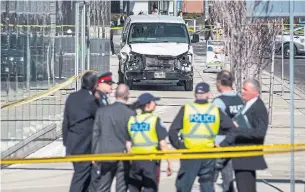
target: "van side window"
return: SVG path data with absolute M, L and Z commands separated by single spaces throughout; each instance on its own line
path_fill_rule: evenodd
M 130 20 L 128 17 L 125 22 L 125 23 L 121 36 L 122 41 L 124 38 L 123 38 L 125 34 L 126 39 L 127 37 L 130 25 Z M 125 44 L 125 42 L 122 43 Z

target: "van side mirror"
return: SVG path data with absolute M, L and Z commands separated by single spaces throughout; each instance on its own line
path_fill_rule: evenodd
M 192 35 L 191 43 L 198 43 L 199 41 L 199 34 L 195 33 Z

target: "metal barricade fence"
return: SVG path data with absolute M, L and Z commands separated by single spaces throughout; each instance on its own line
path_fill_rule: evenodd
M 81 9 L 85 6 L 78 2 L 72 2 L 69 8 L 65 7 L 63 2 L 49 1 L 38 2 L 34 1 L 7 1 L 1 3 L 1 25 L 1 147 L 1 153 L 2 157 L 13 156 L 23 157 L 57 139 L 61 134 L 61 125 L 65 100 L 69 94 L 78 89 L 77 81 L 69 78 L 79 74 L 85 70 L 92 69 L 102 73 L 109 70 L 109 37 L 105 28 L 110 25 L 110 9 L 102 6 L 110 6 L 110 2 L 91 2 L 85 5 L 87 9 Z M 69 16 L 68 11 L 72 12 L 72 22 L 68 26 L 64 21 Z M 101 32 L 97 35 L 89 31 L 93 28 L 99 28 Z M 109 16 L 103 16 L 102 11 L 109 12 Z M 75 30 L 77 25 L 80 30 Z M 61 87 L 61 83 L 66 84 Z

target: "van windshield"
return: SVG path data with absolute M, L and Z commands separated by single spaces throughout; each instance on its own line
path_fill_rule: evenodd
M 161 43 L 165 42 L 182 43 L 188 43 L 190 42 L 188 33 L 185 24 L 169 23 L 135 23 L 131 25 L 131 26 L 128 39 L 128 43 Z

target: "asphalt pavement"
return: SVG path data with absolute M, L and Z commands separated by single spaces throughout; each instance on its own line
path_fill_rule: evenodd
M 52 163 L 47 164 L 15 165 L 1 171 L 1 191 L 9 192 L 30 191 L 32 192 L 39 191 L 49 192 L 54 191 L 68 191 L 69 186 L 72 173 L 72 168 L 71 163 Z M 161 97 L 161 100 L 155 112 L 161 117 L 168 129 L 170 124 L 180 108 L 185 103 L 193 101 L 193 92 L 184 91 L 183 87 L 168 85 L 163 85 L 157 84 L 153 85 L 139 84 L 136 89 L 131 91 L 131 101 L 133 101 L 142 93 L 148 91 L 156 96 Z M 273 185 L 285 192 L 289 190 L 289 153 L 285 154 L 266 156 L 267 162 L 270 169 L 258 172 L 258 191 L 264 191 L 273 192 L 280 191 L 273 187 L 264 183 L 266 179 Z M 275 111 L 273 127 L 269 129 L 267 134 L 266 143 L 285 143 L 289 142 L 289 129 L 286 129 L 290 122 L 286 119 L 289 117 L 289 104 L 281 97 L 275 96 L 274 101 Z M 205 48 L 204 43 L 193 44 L 196 55 L 195 60 L 195 67 L 194 84 L 203 81 L 207 82 L 212 85 L 215 83 L 215 74 L 206 74 L 202 73 L 203 65 L 205 62 Z M 173 175 L 169 177 L 165 176 L 166 162 L 162 162 L 162 171 L 161 176 L 160 191 L 175 191 L 174 185 L 179 165 L 179 161 L 174 159 L 173 166 L 174 168 Z M 305 168 L 304 163 L 305 153 L 296 153 L 295 163 L 296 177 L 298 181 L 296 185 L 296 192 L 303 192 L 304 188 Z M 297 107 L 301 107 L 295 111 L 296 126 L 298 127 L 295 131 L 295 142 L 304 142 L 305 137 L 304 130 L 304 113 L 299 112 L 305 106 L 304 100 L 299 99 Z M 31 157 L 64 156 L 64 148 L 60 139 L 31 155 Z M 115 56 L 111 58 L 111 70 L 114 75 L 114 79 L 117 79 L 117 72 L 118 62 Z M 218 94 L 215 86 L 211 86 L 211 91 L 213 96 Z M 216 192 L 221 191 L 220 186 L 220 177 L 216 185 Z M 198 184 L 196 180 L 192 191 L 198 191 Z M 266 101 L 267 95 L 263 93 L 262 98 Z M 118 45 L 116 42 L 116 49 L 118 52 Z M 113 97 L 110 98 L 113 102 Z M 61 115 L 58 110 L 58 115 Z
M 59 191 L 68 191 L 73 170 L 72 169 L 71 163 L 51 163 L 49 164 L 41 164 L 19 165 L 10 166 L 9 169 L 5 169 L 1 170 L 1 191 L 8 192 L 25 192 L 29 191 L 34 192 L 42 191 L 46 192 Z M 131 91 L 131 102 L 135 100 L 142 92 L 149 92 L 161 98 L 156 109 L 155 113 L 159 115 L 164 122 L 167 129 L 168 129 L 173 119 L 182 105 L 193 100 L 193 92 L 184 91 L 183 87 L 168 85 L 162 85 L 158 84 L 152 85 L 140 84 L 135 87 L 136 89 Z M 289 164 L 289 154 L 282 154 L 280 155 L 266 156 L 267 162 L 269 166 L 268 170 L 258 171 L 258 179 L 257 183 L 259 191 L 277 192 L 278 190 L 269 185 L 265 184 L 265 181 L 269 181 L 273 185 L 285 192 L 289 191 Z M 169 177 L 166 176 L 166 161 L 162 162 L 161 180 L 160 187 L 160 191 L 175 191 L 174 185 L 178 170 L 180 165 L 178 160 L 173 160 L 173 175 Z M 63 156 L 65 150 L 60 139 L 58 140 L 31 155 L 30 157 Z M 195 61 L 195 67 L 194 84 L 203 81 L 207 82 L 211 85 L 215 83 L 215 74 L 206 74 L 202 73 L 204 57 L 196 56 Z M 296 187 L 296 192 L 304 192 L 304 172 L 305 168 L 303 162 L 305 153 L 296 153 L 295 165 L 297 182 Z M 266 141 L 268 143 L 282 143 L 289 142 L 289 130 L 285 128 L 280 128 L 275 127 L 269 129 Z M 276 123 L 281 122 L 287 125 L 285 118 L 289 112 L 287 103 L 280 97 L 275 97 L 274 104 L 279 107 L 275 116 L 277 119 Z M 298 126 L 303 127 L 295 130 L 296 136 L 296 142 L 304 141 L 305 137 L 304 132 L 303 119 L 305 118 L 304 114 L 296 113 L 296 118 Z M 115 56 L 111 58 L 111 70 L 114 75 L 114 79 L 117 79 L 117 73 L 118 61 Z M 221 178 L 219 178 L 216 184 L 216 192 L 221 192 L 220 188 Z M 193 188 L 193 192 L 199 191 L 199 185 L 196 179 Z M 211 91 L 213 96 L 218 94 L 215 86 L 211 86 Z M 112 93 L 111 102 L 114 100 Z M 266 93 L 262 96 L 266 99 Z M 113 184 L 112 192 L 115 186 Z

